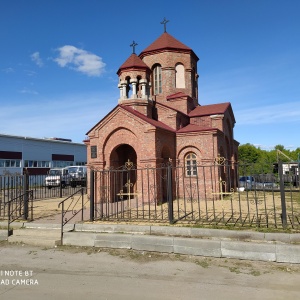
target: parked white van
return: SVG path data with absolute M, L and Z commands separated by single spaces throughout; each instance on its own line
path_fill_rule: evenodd
M 85 166 L 70 166 L 66 169 L 68 169 L 69 181 L 70 179 L 70 185 L 73 187 L 75 187 L 79 185 L 83 187 L 87 186 L 86 185 L 87 177 L 87 167 Z
M 53 168 L 48 171 L 48 174 L 45 179 L 45 186 L 49 188 L 61 186 L 63 188 L 69 185 L 70 181 L 68 172 L 68 168 Z

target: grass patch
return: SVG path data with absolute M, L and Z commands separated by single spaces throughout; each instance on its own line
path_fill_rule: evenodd
M 250 273 L 251 275 L 256 276 L 260 276 L 261 275 L 260 271 L 256 270 L 252 270 Z
M 236 267 L 229 267 L 230 272 L 233 272 L 237 274 L 241 273 L 241 272 L 239 268 L 235 266 Z
M 209 263 L 207 259 L 202 259 L 204 260 L 196 260 L 195 263 L 200 266 L 204 268 L 208 268 L 209 267 Z

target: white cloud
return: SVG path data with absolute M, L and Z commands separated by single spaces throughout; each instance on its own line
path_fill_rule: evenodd
M 57 49 L 59 51 L 59 55 L 54 61 L 58 63 L 59 66 L 64 67 L 68 66 L 69 68 L 90 76 L 99 76 L 103 72 L 105 67 L 105 63 L 103 63 L 102 58 L 96 55 L 85 50 L 80 49 L 70 45 L 66 45 Z
M 271 124 L 275 124 L 295 122 L 299 122 L 300 116 L 300 107 L 298 103 L 290 102 L 291 103 L 284 102 L 286 103 L 263 106 L 257 107 L 241 110 L 236 110 L 234 113 L 236 117 L 238 125 L 246 125 Z
M 27 94 L 38 95 L 38 92 L 34 90 L 30 90 L 30 89 L 25 88 L 19 91 L 19 92 L 23 94 Z
M 70 138 L 75 142 L 81 142 L 85 137 L 85 133 L 89 130 L 111 110 L 115 105 L 118 94 L 87 93 L 89 94 L 73 94 L 50 98 L 37 101 L 35 97 L 23 103 L 6 103 L 0 111 L 0 133 L 41 138 L 54 136 Z M 85 105 L 82 105 L 84 99 Z
M 39 52 L 33 52 L 35 53 L 31 54 L 31 56 L 30 56 L 32 61 L 36 63 L 39 67 L 42 67 L 44 64 L 41 58 L 40 59 L 40 55 Z
M 14 71 L 14 69 L 10 67 L 6 68 L 1 70 L 4 72 L 7 73 L 13 73 Z
M 34 71 L 30 70 L 24 70 L 24 73 L 25 71 L 27 75 L 31 77 L 36 75 L 38 74 Z

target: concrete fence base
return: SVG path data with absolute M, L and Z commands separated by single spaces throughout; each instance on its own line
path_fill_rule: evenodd
M 92 224 L 82 223 L 80 224 L 69 224 L 64 228 L 63 243 L 65 245 L 128 249 L 190 255 L 213 257 L 217 257 L 279 262 L 300 264 L 300 233 L 267 233 L 251 231 L 241 231 L 186 227 L 149 225 L 105 224 Z M 58 230 L 62 226 L 59 224 L 46 224 L 32 223 L 28 222 L 13 225 L 17 229 L 21 228 Z M 0 230 L 0 240 L 7 240 L 7 230 Z M 0 223 L 4 227 L 7 223 Z
M 159 226 L 155 226 L 113 225 L 97 225 L 79 224 L 73 232 L 64 232 L 63 245 L 89 246 L 107 248 L 115 248 L 180 254 L 224 258 L 231 258 L 251 260 L 268 261 L 290 263 L 300 263 L 300 244 L 292 244 L 300 242 L 300 234 L 265 233 L 222 230 L 178 227 Z

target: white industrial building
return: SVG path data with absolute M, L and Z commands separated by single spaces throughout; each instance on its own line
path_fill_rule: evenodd
M 0 175 L 8 175 L 23 174 L 25 168 L 29 174 L 46 174 L 49 169 L 55 167 L 63 167 L 73 165 L 85 165 L 87 160 L 87 154 L 86 145 L 82 143 L 73 143 L 71 140 L 59 138 L 37 138 L 17 136 L 2 134 L 0 134 Z

